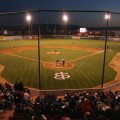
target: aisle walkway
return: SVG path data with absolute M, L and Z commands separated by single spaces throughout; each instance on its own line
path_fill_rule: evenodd
M 9 120 L 9 117 L 13 116 L 14 108 L 11 110 L 0 111 L 0 120 Z

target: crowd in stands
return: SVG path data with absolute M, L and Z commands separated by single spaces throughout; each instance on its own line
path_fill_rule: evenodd
M 11 109 L 12 107 L 12 106 L 14 98 L 12 93 L 12 89 L 10 85 L 6 83 L 5 83 L 4 87 L 1 83 L 0 86 L 0 111 L 4 111 L 2 110 L 8 108 Z
M 37 96 L 35 100 L 34 101 L 30 99 L 31 94 L 30 93 L 29 89 L 25 88 L 24 87 L 22 83 L 22 82 L 17 83 L 17 81 L 14 85 L 14 89 L 7 83 L 4 84 L 6 85 L 0 84 L 0 110 L 11 109 L 14 105 L 14 112 L 13 117 L 16 116 L 23 117 L 20 119 L 25 120 L 120 120 L 120 92 L 118 91 L 114 92 L 110 91 L 102 92 L 98 91 L 94 93 L 90 92 L 86 92 L 86 91 L 78 93 L 67 93 L 62 97 L 64 98 L 59 98 L 55 95 L 51 93 L 49 94 L 40 94 L 40 96 Z

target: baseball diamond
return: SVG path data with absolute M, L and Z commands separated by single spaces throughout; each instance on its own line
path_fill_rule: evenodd
M 48 89 L 64 89 L 85 88 L 98 87 L 101 83 L 103 58 L 104 46 L 104 41 L 100 40 L 74 40 L 74 46 L 73 44 L 73 40 L 69 39 L 42 39 L 40 42 L 40 71 L 41 89 L 45 90 Z M 1 76 L 6 80 L 11 83 L 15 83 L 17 81 L 21 81 L 27 86 L 34 88 L 38 88 L 38 51 L 37 40 L 15 40 L 9 41 L 11 40 L 7 41 L 0 41 L 0 64 L 5 67 L 4 68 L 1 73 Z M 109 46 L 111 47 L 112 51 L 107 50 L 107 54 L 105 70 L 105 83 L 108 84 L 113 83 L 113 80 L 116 80 L 116 76 L 119 75 L 119 70 L 113 69 L 118 65 L 119 67 L 119 63 L 115 62 L 115 57 L 117 54 L 117 59 L 120 59 L 119 55 L 118 54 L 120 50 L 119 45 L 120 43 L 111 41 L 108 41 Z M 54 75 L 60 72 L 67 73 L 71 76 L 70 77 L 64 80 L 56 80 Z M 65 62 L 63 67 L 62 60 L 64 58 Z M 14 48 L 15 45 L 15 50 Z M 56 62 L 57 59 L 57 64 Z

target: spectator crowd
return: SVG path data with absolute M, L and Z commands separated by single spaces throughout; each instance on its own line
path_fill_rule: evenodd
M 14 85 L 13 89 L 8 83 L 2 84 L 0 84 L 0 110 L 3 111 L 7 109 L 13 109 L 13 105 L 14 107 L 14 112 L 13 117 L 19 115 L 17 116 L 22 116 L 26 120 L 120 120 L 120 91 L 112 92 L 113 91 L 108 91 L 104 92 L 98 91 L 94 93 L 90 92 L 85 92 L 87 91 L 76 93 L 67 93 L 61 98 L 59 98 L 55 95 L 51 93 L 47 94 L 40 94 L 40 96 L 37 96 L 35 100 L 31 100 L 31 94 L 28 88 L 24 88 L 22 82 L 17 83 L 17 81 Z

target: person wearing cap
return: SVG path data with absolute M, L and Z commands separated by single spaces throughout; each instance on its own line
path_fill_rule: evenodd
M 63 58 L 62 60 L 62 64 L 64 67 L 65 63 L 65 60 Z

